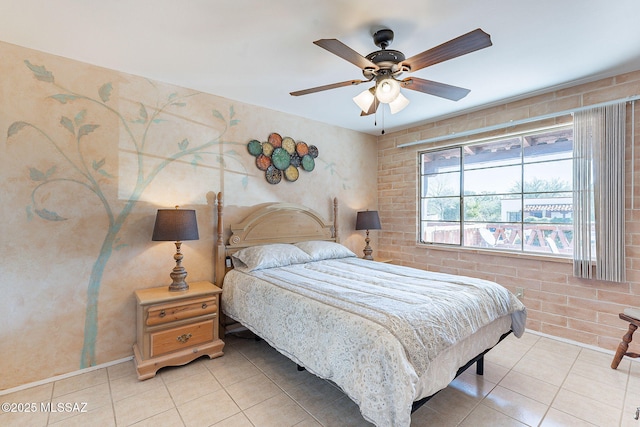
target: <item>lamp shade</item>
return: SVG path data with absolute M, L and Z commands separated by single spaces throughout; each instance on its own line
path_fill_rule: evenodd
M 368 112 L 375 100 L 374 92 L 374 87 L 365 90 L 355 97 L 354 96 L 353 100 L 364 113 Z
M 380 78 L 377 82 L 375 94 L 376 98 L 382 103 L 389 103 L 393 101 L 397 98 L 400 93 L 400 83 L 392 77 L 388 76 Z
M 152 241 L 175 241 L 198 240 L 199 238 L 195 210 L 175 209 L 158 209 L 152 237 Z
M 356 230 L 376 230 L 381 229 L 380 219 L 377 211 L 362 211 L 357 213 L 356 226 Z
M 401 93 L 399 93 L 395 100 L 394 100 L 388 104 L 390 108 L 391 114 L 395 114 L 403 109 L 408 105 L 410 101 Z

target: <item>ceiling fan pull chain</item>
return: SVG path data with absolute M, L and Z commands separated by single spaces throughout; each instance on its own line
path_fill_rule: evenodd
M 377 102 L 378 102 L 376 97 L 374 95 L 374 126 L 377 126 L 377 113 L 378 109 Z

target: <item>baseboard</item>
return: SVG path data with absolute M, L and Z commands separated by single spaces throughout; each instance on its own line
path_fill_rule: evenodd
M 25 384 L 5 390 L 0 390 L 0 396 L 20 391 L 26 389 L 46 384 L 71 377 L 111 366 L 128 361 L 133 360 L 133 355 L 128 357 L 116 360 L 75 371 L 60 375 L 37 381 Z
M 609 350 L 599 347 L 575 341 L 565 338 L 555 336 L 547 334 L 537 331 L 526 329 L 526 332 L 531 334 L 540 336 L 565 343 L 575 345 L 584 348 L 607 354 L 614 356 L 616 351 Z M 633 362 L 640 363 L 640 359 L 626 358 L 624 359 Z

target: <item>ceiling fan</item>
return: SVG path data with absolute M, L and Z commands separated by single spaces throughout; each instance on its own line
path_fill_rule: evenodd
M 402 52 L 386 48 L 393 42 L 394 34 L 392 30 L 385 28 L 376 31 L 373 35 L 373 42 L 381 49 L 368 54 L 366 58 L 336 39 L 322 39 L 312 42 L 317 45 L 361 68 L 366 80 L 350 80 L 316 87 L 289 93 L 294 96 L 299 96 L 336 88 L 375 81 L 375 85 L 352 99 L 362 109 L 361 117 L 375 113 L 380 103 L 389 104 L 391 113 L 395 114 L 407 106 L 410 101 L 400 93 L 401 87 L 456 101 L 466 96 L 471 90 L 446 84 L 414 77 L 398 78 L 403 72 L 411 72 L 491 46 L 490 35 L 479 29 L 470 32 L 430 49 L 406 59 Z

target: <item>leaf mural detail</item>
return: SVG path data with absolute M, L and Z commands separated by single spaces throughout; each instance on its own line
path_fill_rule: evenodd
M 99 127 L 99 125 L 95 125 L 91 124 L 92 125 L 84 125 L 80 127 L 78 134 L 78 138 L 80 138 L 87 135 L 92 132 L 97 128 Z
M 92 168 L 96 171 L 98 171 L 104 165 L 106 161 L 105 158 L 103 158 L 99 161 L 95 161 L 95 159 L 92 163 Z
M 141 103 L 140 106 L 139 114 L 144 123 L 146 123 L 148 119 L 148 114 L 144 104 Z
M 35 213 L 43 219 L 50 221 L 64 221 L 68 219 L 63 217 L 62 217 L 55 212 L 51 211 L 48 210 L 43 208 L 44 209 L 37 209 L 36 208 Z
M 98 173 L 107 178 L 114 178 L 114 176 L 110 174 L 103 169 L 101 169 L 97 170 Z
M 178 146 L 181 151 L 185 151 L 187 148 L 189 144 L 189 140 L 185 138 L 179 144 L 178 142 Z
M 48 179 L 56 172 L 57 168 L 58 167 L 54 165 L 45 172 L 45 178 Z
M 212 112 L 213 116 L 221 120 L 224 120 L 224 118 L 221 113 L 217 110 L 212 110 Z
M 68 101 L 72 101 L 78 99 L 78 97 L 74 95 L 66 94 L 57 94 L 55 95 L 49 96 L 62 104 L 66 104 Z
M 336 171 L 335 166 L 336 166 L 335 162 L 331 162 L 327 164 L 324 169 L 326 170 L 329 169 L 331 175 L 333 175 L 335 172 Z
M 10 125 L 10 126 L 7 132 L 7 138 L 11 137 L 17 133 L 23 128 L 29 124 L 23 121 L 17 121 Z
M 229 126 L 236 126 L 240 121 L 240 120 L 232 118 L 235 116 L 235 110 L 232 104 L 229 109 L 229 118 L 230 118 L 229 122 Z
M 113 88 L 112 83 L 106 83 L 100 87 L 98 92 L 100 97 L 102 101 L 106 103 L 110 98 L 111 94 Z
M 44 66 L 39 66 L 31 64 L 28 60 L 24 60 L 25 63 L 30 70 L 34 73 L 34 77 L 38 80 L 46 82 L 53 83 L 54 81 L 54 77 L 52 73 L 47 70 Z
M 191 165 L 195 167 L 199 166 L 197 165 L 205 160 L 198 154 L 194 154 L 193 158 L 191 162 Z
M 57 168 L 56 166 L 53 166 L 50 168 L 45 172 L 43 172 L 36 168 L 32 167 L 29 168 L 29 175 L 31 180 L 34 181 L 39 182 L 46 181 L 56 172 Z
M 33 181 L 45 181 L 46 179 L 46 174 L 36 168 L 32 167 L 29 170 L 30 179 Z
M 70 132 L 74 135 L 75 135 L 75 130 L 73 122 L 68 118 L 63 116 L 60 121 L 61 124 Z
M 86 114 L 86 109 L 82 109 L 79 113 L 78 112 L 74 118 L 74 122 L 76 125 L 80 125 L 84 122 Z

